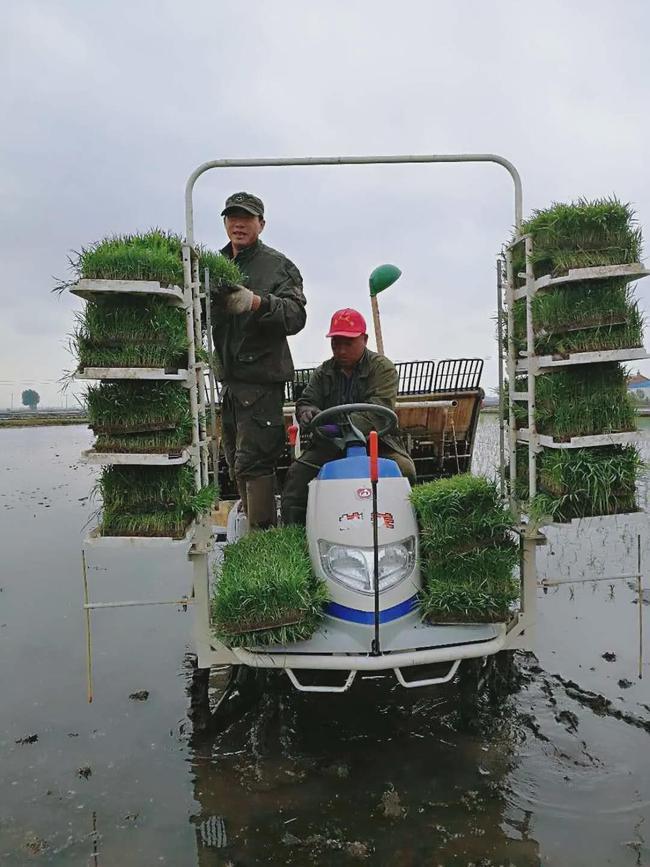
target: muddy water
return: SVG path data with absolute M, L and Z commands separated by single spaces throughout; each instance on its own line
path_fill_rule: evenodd
M 494 671 L 492 686 L 476 704 L 458 688 L 403 691 L 384 678 L 363 681 L 344 697 L 305 697 L 293 693 L 281 677 L 270 680 L 265 698 L 226 730 L 201 739 L 192 738 L 187 712 L 189 615 L 171 608 L 101 611 L 94 614 L 95 701 L 87 705 L 79 543 L 94 506 L 87 498 L 94 474 L 76 460 L 90 439 L 84 427 L 0 430 L 0 864 L 131 865 L 375 864 L 380 865 L 650 865 L 650 666 L 644 664 L 644 680 L 638 680 L 638 610 L 635 593 L 625 580 L 563 585 L 540 591 L 536 656 L 519 656 L 515 671 Z M 548 532 L 549 544 L 540 551 L 540 575 L 549 579 L 602 577 L 634 571 L 640 531 L 647 583 L 650 588 L 647 518 L 641 515 L 588 521 Z M 476 457 L 477 468 L 487 471 L 495 465 L 496 424 L 489 418 L 482 422 Z M 650 453 L 650 426 L 641 437 Z M 647 478 L 641 494 L 647 503 Z

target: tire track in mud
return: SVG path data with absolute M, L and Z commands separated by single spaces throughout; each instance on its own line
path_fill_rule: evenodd
M 531 680 L 535 677 L 539 679 L 540 687 L 547 697 L 550 704 L 556 707 L 557 701 L 552 684 L 560 685 L 565 695 L 576 702 L 582 707 L 592 711 L 595 716 L 612 718 L 644 731 L 650 735 L 650 719 L 639 716 L 631 712 L 623 710 L 615 706 L 614 702 L 600 693 L 587 690 L 574 681 L 563 677 L 559 674 L 552 674 L 545 671 L 536 661 L 530 665 L 524 666 L 523 671 L 531 675 Z M 576 715 L 568 710 L 560 710 L 556 717 L 557 721 L 564 723 L 569 731 L 576 731 L 579 721 Z

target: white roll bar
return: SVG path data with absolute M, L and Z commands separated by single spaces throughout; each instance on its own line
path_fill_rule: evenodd
M 310 157 L 292 158 L 231 159 L 214 160 L 203 163 L 192 172 L 187 181 L 185 192 L 186 240 L 190 245 L 194 246 L 193 190 L 197 179 L 208 170 L 215 168 L 232 168 L 349 165 L 431 163 L 490 162 L 503 166 L 509 173 L 514 183 L 514 221 L 517 231 L 521 225 L 523 210 L 522 184 L 518 170 L 510 161 L 496 154 L 447 154 L 411 155 Z

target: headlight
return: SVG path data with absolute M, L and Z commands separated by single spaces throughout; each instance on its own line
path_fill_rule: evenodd
M 321 564 L 326 575 L 346 587 L 365 593 L 373 593 L 374 567 L 373 548 L 349 547 L 320 540 L 318 544 Z M 399 542 L 379 546 L 379 588 L 380 592 L 393 587 L 412 573 L 415 562 L 415 538 L 412 536 Z

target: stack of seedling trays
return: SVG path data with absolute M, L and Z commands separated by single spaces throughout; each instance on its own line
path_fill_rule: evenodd
M 196 518 L 210 509 L 216 491 L 208 484 L 204 411 L 200 331 L 194 343 L 196 316 L 198 286 L 184 278 L 181 238 L 155 229 L 147 234 L 113 237 L 82 250 L 72 264 L 77 280 L 69 284 L 71 291 L 86 300 L 85 308 L 79 312 L 71 344 L 78 363 L 76 378 L 99 381 L 87 390 L 89 423 L 97 438 L 94 447 L 83 454 L 87 461 L 103 465 L 97 487 L 103 502 L 101 523 L 93 535 L 97 538 L 132 537 L 143 539 L 189 539 Z M 217 279 L 233 265 L 218 255 L 201 252 L 201 264 L 209 267 Z
M 643 345 L 643 321 L 631 281 L 650 274 L 640 262 L 641 236 L 630 207 L 613 199 L 560 204 L 536 213 L 522 225 L 520 236 L 507 248 L 510 370 L 512 385 L 510 391 L 517 442 L 526 445 L 517 447 L 517 494 L 524 486 L 535 491 L 530 511 L 539 518 L 560 522 L 586 517 L 635 511 L 635 488 L 642 461 L 634 444 L 637 436 L 634 407 L 628 395 L 626 361 L 648 357 Z M 536 485 L 529 486 L 529 447 L 536 455 Z
M 223 563 L 219 567 L 212 604 L 212 624 L 217 638 L 228 646 L 242 646 L 247 647 L 283 645 L 310 638 L 320 623 L 327 594 L 324 582 L 314 576 L 303 527 L 291 526 L 250 533 L 225 548 Z
M 415 486 L 411 494 L 420 529 L 420 566 L 423 582 L 420 601 L 422 616 L 430 623 L 474 623 L 507 622 L 512 615 L 512 608 L 519 595 L 519 580 L 513 576 L 519 560 L 519 549 L 513 535 L 514 518 L 510 510 L 503 506 L 495 483 L 483 477 L 462 474 Z

